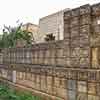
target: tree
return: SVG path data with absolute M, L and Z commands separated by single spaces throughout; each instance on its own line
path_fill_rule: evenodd
M 28 32 L 29 31 L 24 31 L 21 29 L 22 25 L 22 23 L 20 24 L 16 27 L 12 27 L 10 26 L 8 27 L 4 25 L 3 34 L 1 38 L 0 39 L 0 47 L 3 48 L 16 47 L 16 44 L 18 40 L 23 39 L 25 42 L 26 40 L 26 45 L 24 46 L 31 46 L 32 44 L 32 33 Z
M 52 32 L 51 34 L 47 34 L 45 38 L 45 41 L 48 41 L 46 42 L 50 41 L 54 41 L 55 40 L 55 36 L 53 36 Z

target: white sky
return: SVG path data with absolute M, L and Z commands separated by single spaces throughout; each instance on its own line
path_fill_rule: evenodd
M 90 4 L 99 3 L 100 1 L 100 0 L 0 0 L 0 31 L 5 23 L 5 25 L 10 25 L 12 26 L 15 25 L 17 20 L 20 20 L 20 22 L 27 23 L 27 22 L 31 22 L 35 24 L 38 24 L 39 18 L 40 18 L 47 15 L 63 9 L 68 8 L 74 8 L 79 6 L 82 5 L 89 3 Z

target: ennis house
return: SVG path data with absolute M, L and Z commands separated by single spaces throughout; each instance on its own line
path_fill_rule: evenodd
M 39 95 L 47 100 L 50 98 L 49 100 L 100 100 L 100 4 L 96 4 L 94 5 L 86 5 L 73 9 L 64 12 L 64 38 L 63 40 L 46 43 L 34 44 L 33 47 L 29 48 L 13 48 L 2 50 L 1 56 L 0 75 L 0 80 L 6 82 L 13 85 L 17 87 L 26 88 L 31 91 L 35 94 Z

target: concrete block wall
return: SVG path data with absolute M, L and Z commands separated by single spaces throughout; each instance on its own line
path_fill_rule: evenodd
M 0 66 L 0 77 L 20 85 L 30 88 L 39 92 L 43 95 L 43 93 L 50 95 L 50 97 L 54 96 L 55 98 L 51 99 L 51 100 L 55 99 L 57 97 L 61 100 L 100 100 L 100 73 L 99 54 L 100 50 L 99 45 L 99 28 L 100 4 L 89 6 L 91 5 L 85 5 L 65 12 L 64 15 L 64 39 L 65 40 L 46 43 L 36 44 L 31 48 L 14 48 L 6 49 L 4 53 L 4 55 L 3 62 L 5 66 L 4 67 Z M 14 72 L 12 71 L 16 71 L 16 76 Z M 15 80 L 15 75 L 16 77 L 16 83 Z M 7 77 L 10 76 L 10 78 Z

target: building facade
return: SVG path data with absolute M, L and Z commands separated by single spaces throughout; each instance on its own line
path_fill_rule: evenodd
M 39 32 L 39 26 L 35 24 L 29 23 L 25 23 L 27 24 L 22 25 L 22 30 L 25 30 L 32 33 L 35 43 L 36 42 L 40 41 L 39 40 L 39 36 L 38 38 Z
M 63 29 L 64 25 L 64 21 L 63 18 L 64 14 L 64 10 L 65 11 L 69 9 L 66 9 L 55 13 L 42 18 L 39 20 L 39 24 L 40 30 L 39 30 L 41 41 L 42 42 L 43 42 L 45 37 L 46 37 L 47 34 L 53 34 L 54 37 L 55 35 L 55 40 L 63 40 L 64 38 L 64 29 L 63 31 L 64 27 Z

